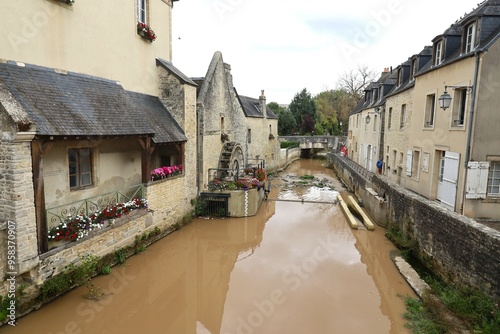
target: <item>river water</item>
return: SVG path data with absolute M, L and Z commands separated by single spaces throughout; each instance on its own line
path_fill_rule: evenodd
M 302 160 L 293 164 L 272 181 L 273 186 L 269 201 L 264 202 L 255 217 L 218 220 L 200 218 L 147 248 L 145 252 L 128 259 L 125 264 L 114 267 L 111 274 L 94 278 L 93 283 L 106 291 L 106 296 L 100 302 L 83 299 L 84 287 L 77 288 L 40 309 L 18 320 L 16 327 L 4 326 L 0 328 L 0 333 L 106 333 L 172 333 L 221 334 L 292 333 L 391 334 L 410 333 L 404 327 L 404 297 L 415 295 L 390 260 L 389 253 L 396 248 L 385 238 L 383 229 L 354 231 L 350 229 L 338 205 L 331 203 L 342 188 L 332 171 L 324 168 L 319 160 Z M 298 177 L 305 174 L 317 176 L 316 186 L 304 185 Z

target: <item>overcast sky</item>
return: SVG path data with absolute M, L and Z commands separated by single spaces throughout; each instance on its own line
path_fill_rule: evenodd
M 478 0 L 353 0 L 343 1 L 309 0 L 182 0 L 175 3 L 172 15 L 173 24 L 173 64 L 190 77 L 204 77 L 214 53 L 221 50 L 224 61 L 231 65 L 234 84 L 239 94 L 257 98 L 263 88 L 268 101 L 288 104 L 298 92 L 305 88 L 314 95 L 327 89 L 335 89 L 339 76 L 346 71 L 363 64 L 380 73 L 387 67 L 396 67 L 421 50 L 459 18 L 477 6 Z

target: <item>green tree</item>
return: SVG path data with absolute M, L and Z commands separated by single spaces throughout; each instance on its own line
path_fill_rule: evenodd
M 317 117 L 316 112 L 316 105 L 310 93 L 309 93 L 305 87 L 300 93 L 297 93 L 290 104 L 289 109 L 293 115 L 300 130 L 302 134 L 308 133 L 314 130 L 314 126 Z
M 286 108 L 281 106 L 276 102 L 272 102 L 267 105 L 278 117 L 278 135 L 282 136 L 291 135 L 293 134 L 295 130 L 297 125 L 294 117 L 290 111 Z

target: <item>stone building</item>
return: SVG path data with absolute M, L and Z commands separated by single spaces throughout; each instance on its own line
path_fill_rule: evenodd
M 146 234 L 154 230 L 163 231 L 178 222 L 193 209 L 191 202 L 197 195 L 196 84 L 171 64 L 170 24 L 172 0 L 155 0 L 99 3 L 44 0 L 28 5 L 21 2 L 0 2 L 0 12 L 11 13 L 2 22 L 0 72 L 0 186 L 0 249 L 7 250 L 8 229 L 15 229 L 16 264 L 7 269 L 7 252 L 0 252 L 0 276 L 5 278 L 8 271 L 18 280 L 39 286 L 48 279 L 62 272 L 68 264 L 78 262 L 80 257 L 90 251 L 100 257 L 134 244 L 136 236 Z M 8 283 L 4 280 L 0 287 L 0 295 L 5 295 Z M 144 197 L 148 202 L 148 210 L 142 208 Z M 106 32 L 113 26 L 112 38 Z M 151 173 L 160 168 L 163 175 Z
M 350 117 L 348 146 L 352 149 L 348 156 L 364 168 L 374 171 L 368 157 L 375 155 L 365 152 L 378 137 L 382 147 L 379 156 L 383 159 L 386 177 L 427 198 L 435 201 L 445 208 L 475 219 L 500 220 L 500 172 L 500 137 L 497 130 L 500 119 L 498 111 L 499 96 L 494 73 L 500 73 L 500 0 L 487 0 L 480 3 L 474 10 L 458 20 L 432 40 L 432 46 L 428 46 L 395 69 L 396 81 L 383 104 L 377 105 L 373 100 L 377 94 L 376 84 L 369 85 L 365 93 L 365 99 L 352 112 Z M 367 118 L 379 106 L 384 123 L 369 134 Z M 365 146 L 365 151 L 355 151 Z
M 217 169 L 227 169 L 232 170 L 231 175 L 237 170 L 241 171 L 249 165 L 256 165 L 265 161 L 265 167 L 276 168 L 279 162 L 279 147 L 276 139 L 278 130 L 277 126 L 278 118 L 266 104 L 266 99 L 263 92 L 259 99 L 255 99 L 239 95 L 233 85 L 230 64 L 224 63 L 221 52 L 215 52 L 205 77 L 192 79 L 198 84 L 198 94 L 197 98 L 199 158 L 198 177 L 200 190 L 206 189 L 209 181 L 217 175 Z
M 15 230 L 16 264 L 7 269 L 7 252 L 0 251 L 0 277 L 13 274 L 17 280 L 38 287 L 89 252 L 102 257 L 134 244 L 136 237 L 166 231 L 193 211 L 193 201 L 206 186 L 209 168 L 242 169 L 250 163 L 265 160 L 271 168 L 279 159 L 277 140 L 277 118 L 267 106 L 263 94 L 257 99 L 239 96 L 233 86 L 229 66 L 223 62 L 220 53 L 216 53 L 205 78 L 194 82 L 171 63 L 171 14 L 174 0 L 142 0 L 94 2 L 90 1 L 41 0 L 27 6 L 24 2 L 6 1 L 0 3 L 0 12 L 9 14 L 1 22 L 0 82 L 0 250 L 6 250 L 9 230 Z M 0 297 L 9 289 L 7 280 L 0 283 Z M 144 208 L 144 198 L 149 204 Z

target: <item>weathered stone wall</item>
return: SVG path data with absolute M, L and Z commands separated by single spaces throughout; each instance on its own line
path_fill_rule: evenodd
M 436 202 L 428 200 L 392 182 L 385 177 L 372 174 L 362 175 L 339 155 L 329 154 L 329 161 L 331 165 L 352 189 L 356 189 L 356 195 L 360 198 L 372 196 L 366 188 L 372 188 L 386 200 L 385 217 L 388 223 L 393 225 L 403 232 L 404 236 L 415 242 L 420 260 L 446 281 L 477 287 L 493 295 L 500 296 L 500 261 L 500 232 L 478 223 L 474 220 L 446 209 Z M 367 211 L 374 211 L 369 206 Z
M 7 225 L 9 221 L 15 223 L 15 232 L 16 240 L 15 250 L 17 254 L 17 268 L 7 271 L 16 272 L 21 275 L 36 266 L 38 259 L 33 186 L 33 178 L 31 166 L 31 148 L 30 144 L 33 134 L 26 135 L 22 133 L 12 134 L 3 133 L 3 137 L 0 142 L 0 222 L 5 228 L 0 231 L 0 243 L 2 256 L 0 258 L 0 273 L 3 278 L 7 270 L 5 265 L 7 245 L 6 246 Z M 0 295 L 5 287 L 0 288 Z
M 409 136 L 408 130 L 411 126 L 413 106 L 413 88 L 392 96 L 387 98 L 385 110 L 385 130 L 384 142 L 383 155 L 383 159 L 385 166 L 384 174 L 390 179 L 395 182 L 399 181 L 401 185 L 405 186 L 406 168 L 406 153 L 408 148 Z M 406 122 L 403 129 L 400 128 L 401 114 L 402 105 L 406 104 Z M 404 158 L 400 160 L 402 153 Z M 390 123 L 390 128 L 387 127 Z M 391 120 L 388 119 L 390 115 Z
M 279 164 L 277 167 L 278 171 L 284 169 L 289 166 L 288 165 L 297 160 L 300 159 L 301 152 L 301 148 L 288 148 L 286 149 L 280 149 L 280 158 Z

